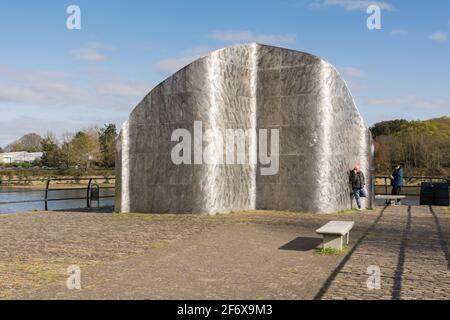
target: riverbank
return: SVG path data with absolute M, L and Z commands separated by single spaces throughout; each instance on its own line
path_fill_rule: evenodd
M 46 183 L 37 183 L 35 184 L 29 184 L 23 185 L 19 184 L 13 185 L 0 185 L 0 191 L 6 191 L 11 190 L 9 191 L 20 190 L 46 190 Z M 88 182 L 87 180 L 86 183 L 51 183 L 48 190 L 57 189 L 62 189 L 60 188 L 68 189 L 87 188 Z M 111 183 L 97 182 L 99 181 L 94 179 L 92 183 L 98 184 L 102 188 L 110 188 L 116 185 Z
M 35 169 L 31 168 L 27 169 L 9 168 L 0 168 L 0 177 L 3 176 L 9 177 L 10 176 L 38 176 L 42 177 L 57 176 L 75 176 L 90 175 L 94 176 L 98 175 L 103 176 L 107 176 L 114 175 L 115 173 L 114 169 L 96 169 L 82 170 L 73 168 L 67 169 L 45 169 L 37 168 Z
M 0 171 L 0 188 L 21 189 L 45 189 L 49 180 L 50 180 L 49 188 L 72 188 L 87 187 L 91 179 L 91 184 L 95 184 L 106 187 L 110 187 L 115 185 L 115 178 L 113 172 L 103 172 L 106 174 L 72 174 L 72 175 L 53 172 L 45 172 L 45 175 L 41 175 L 36 172 L 32 175 L 25 175 L 26 172 L 18 173 L 14 171 L 8 171 L 9 175 L 5 175 L 5 170 Z
M 45 185 L 48 179 L 57 179 L 61 181 L 52 181 L 52 184 L 64 184 L 68 185 L 73 184 L 77 184 L 77 180 L 82 179 L 93 178 L 97 181 L 94 183 L 101 183 L 110 184 L 110 180 L 114 180 L 115 172 L 116 171 L 108 169 L 90 170 L 77 170 L 73 169 L 59 170 L 26 169 L 15 170 L 6 169 L 2 169 L 0 172 L 0 187 L 28 187 L 33 188 L 37 185 Z

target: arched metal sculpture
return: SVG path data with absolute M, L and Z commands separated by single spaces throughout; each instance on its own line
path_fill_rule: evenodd
M 369 195 L 372 195 L 370 170 L 373 156 L 372 138 L 343 79 L 332 65 L 316 56 L 291 50 L 258 44 L 250 44 L 221 49 L 195 61 L 173 75 L 153 89 L 134 110 L 123 128 L 117 144 L 117 179 L 116 211 L 122 212 L 191 213 L 222 213 L 239 210 L 264 209 L 328 213 L 351 208 L 351 202 L 348 172 L 358 163 L 367 177 Z M 255 162 L 232 164 L 202 163 L 202 155 L 193 155 L 193 164 L 174 164 L 173 149 L 177 142 L 173 141 L 173 133 L 178 129 L 193 133 L 200 122 L 202 130 L 215 129 L 221 130 L 234 129 L 247 131 L 247 159 L 261 151 L 262 146 L 258 141 L 259 129 L 277 130 L 279 134 L 279 148 L 270 150 L 278 159 L 278 172 L 273 175 L 262 175 L 261 171 L 268 163 Z M 199 141 L 193 140 L 192 149 L 205 147 L 216 151 L 227 147 L 217 139 L 206 139 Z

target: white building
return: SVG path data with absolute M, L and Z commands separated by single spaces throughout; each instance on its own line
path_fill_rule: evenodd
M 43 154 L 42 152 L 28 153 L 30 152 L 16 152 L 4 153 L 0 153 L 0 163 L 8 164 L 13 163 L 26 163 L 24 162 L 30 163 L 41 158 L 42 158 Z

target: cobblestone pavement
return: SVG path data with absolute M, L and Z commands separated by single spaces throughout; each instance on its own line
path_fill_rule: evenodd
M 5 298 L 46 299 L 312 299 L 344 255 L 323 256 L 316 253 L 315 248 L 322 242 L 315 230 L 331 220 L 353 220 L 356 224 L 352 238 L 355 242 L 377 217 L 377 211 L 362 213 L 323 215 L 300 213 L 256 211 L 236 213 L 211 217 L 186 215 L 118 215 L 67 213 L 40 213 L 0 217 L 0 292 Z M 79 265 L 82 271 L 82 291 L 70 291 L 66 289 L 67 267 L 74 264 Z
M 449 254 L 450 216 L 447 208 L 399 206 L 353 214 L 317 215 L 300 213 L 253 211 L 212 217 L 191 215 L 121 215 L 82 213 L 30 213 L 14 215 L 0 215 L 0 298 L 21 299 L 343 299 L 450 299 Z M 320 255 L 314 251 L 321 241 L 314 231 L 330 220 L 356 221 L 348 250 L 342 255 Z M 74 264 L 79 265 L 82 271 L 82 290 L 72 291 L 66 289 L 67 267 Z M 368 276 L 366 270 L 372 264 L 381 268 L 381 290 L 368 290 L 366 283 Z
M 450 299 L 449 239 L 450 229 L 450 219 L 447 208 L 420 206 L 402 206 L 400 207 L 387 207 L 362 237 L 331 275 L 324 286 L 315 298 L 321 299 Z M 371 265 L 380 267 L 381 275 L 381 288 L 369 290 L 367 284 L 368 276 L 367 269 Z
M 65 212 L 36 212 L 4 215 L 0 214 L 0 298 L 11 297 L 41 287 L 65 277 L 69 265 L 79 265 L 82 269 L 93 268 L 103 264 L 137 255 L 143 254 L 161 246 L 184 239 L 213 227 L 215 221 L 199 216 L 154 215 L 95 213 Z

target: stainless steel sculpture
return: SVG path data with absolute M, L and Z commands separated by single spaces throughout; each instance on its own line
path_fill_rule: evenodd
M 372 194 L 370 176 L 373 155 L 371 135 L 359 113 L 344 81 L 332 65 L 313 55 L 265 45 L 252 44 L 235 46 L 213 52 L 182 69 L 153 89 L 134 110 L 123 128 L 117 144 L 117 183 L 116 210 L 120 212 L 195 213 L 224 213 L 237 210 L 266 209 L 328 213 L 350 208 L 351 202 L 348 172 L 355 164 L 360 164 L 366 176 L 369 194 Z M 208 164 L 176 165 L 171 161 L 171 150 L 176 143 L 171 141 L 171 134 L 178 128 L 194 131 L 194 121 L 202 121 L 204 128 L 236 128 L 256 130 L 262 128 L 278 128 L 280 133 L 279 174 L 271 176 L 259 175 L 261 164 L 221 165 Z M 249 137 L 250 150 L 257 151 L 258 145 L 255 137 Z

